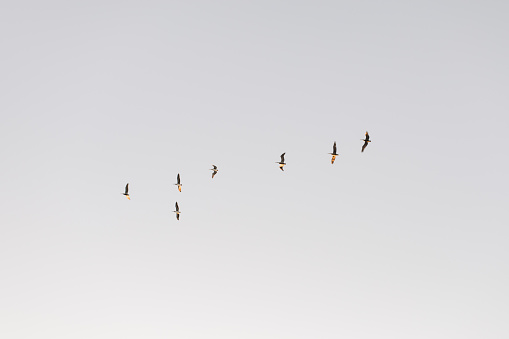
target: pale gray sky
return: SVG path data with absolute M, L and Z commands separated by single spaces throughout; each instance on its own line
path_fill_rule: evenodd
M 0 4 L 0 147 L 2 186 L 0 224 L 0 338 L 356 338 L 507 338 L 509 334 L 507 175 L 509 167 L 504 134 L 509 128 L 509 46 L 507 42 L 509 3 L 501 1 L 130 1 L 5 1 Z M 360 153 L 364 131 L 368 130 L 373 141 L 364 153 Z M 336 140 L 340 155 L 332 167 L 328 153 Z M 287 165 L 283 174 L 275 163 L 285 151 Z M 179 223 L 171 212 L 177 199 L 182 212 Z M 174 186 L 176 173 L 182 173 L 182 194 Z M 132 201 L 120 195 L 129 181 Z M 211 181 L 211 164 L 216 164 L 221 172 Z

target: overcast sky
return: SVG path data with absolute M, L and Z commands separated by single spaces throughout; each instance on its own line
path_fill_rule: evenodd
M 222 338 L 356 338 L 505 338 L 509 336 L 508 161 L 505 132 L 509 129 L 508 2 L 500 1 L 3 1 L 0 5 L 0 147 L 2 187 L 0 197 L 0 338 Z M 365 131 L 369 131 L 372 141 L 364 153 L 360 152 Z M 340 155 L 333 166 L 329 162 L 334 140 Z M 285 173 L 275 164 L 283 152 L 287 152 Z M 172 211 L 177 200 L 182 212 L 179 222 Z M 120 195 L 129 181 L 131 201 Z M 182 176 L 182 193 L 175 186 L 177 172 Z M 219 173 L 211 180 L 211 164 L 218 165 Z

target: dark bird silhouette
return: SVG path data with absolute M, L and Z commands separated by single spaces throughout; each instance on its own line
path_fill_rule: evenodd
M 286 165 L 284 158 L 285 154 L 284 152 L 280 157 L 281 157 L 281 161 L 279 162 L 275 162 L 279 164 L 279 168 L 283 171 L 284 171 L 283 167 L 285 166 L 283 165 Z
M 181 212 L 179 210 L 178 202 L 175 203 L 175 208 L 176 210 L 172 212 L 176 213 L 176 219 L 179 220 L 179 216 Z
M 178 187 L 179 192 L 181 192 L 181 189 L 182 185 L 180 179 L 180 174 L 178 174 L 177 177 L 177 183 L 175 185 L 179 186 Z
M 332 153 L 328 153 L 332 155 L 331 164 L 334 164 L 334 162 L 336 158 L 337 155 L 338 157 L 337 151 L 336 142 L 334 142 L 333 147 L 333 151 Z
M 123 193 L 121 193 L 127 197 L 127 199 L 131 200 L 130 199 L 129 194 L 128 192 L 128 189 L 129 183 L 127 183 L 125 187 L 125 192 Z
M 365 152 L 364 151 L 367 146 L 369 142 L 370 142 L 372 141 L 368 139 L 370 138 L 368 132 L 366 131 L 365 135 L 365 139 L 360 139 L 365 142 L 364 143 L 362 147 L 361 152 Z
M 213 171 L 212 176 L 212 180 L 216 174 L 217 174 L 218 170 L 217 166 L 213 165 L 212 164 L 213 168 L 214 169 L 209 169 Z

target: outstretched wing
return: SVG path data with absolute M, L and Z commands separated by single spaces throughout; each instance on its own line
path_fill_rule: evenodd
M 179 214 L 177 212 L 176 217 L 176 219 L 179 220 Z
M 217 166 L 216 165 L 212 165 L 214 170 L 217 170 Z
M 129 194 L 128 193 L 128 189 L 129 183 L 127 183 L 125 187 L 125 195 Z
M 336 154 L 337 151 L 336 142 L 334 142 L 333 147 L 333 154 Z
M 214 171 L 212 174 L 212 179 L 213 179 L 217 172 L 218 171 Z
M 178 202 L 176 202 L 175 205 L 176 210 L 178 213 L 179 209 Z
M 366 130 L 365 137 L 366 135 L 366 140 L 369 140 L 369 135 L 367 131 Z
M 180 174 L 178 174 L 177 177 L 177 184 L 180 184 Z
M 284 159 L 285 153 L 281 154 L 280 158 L 281 156 L 281 161 L 283 164 L 285 160 Z
M 331 164 L 334 164 L 334 162 L 336 158 L 336 156 L 334 155 L 332 155 Z
M 368 143 L 366 140 L 364 144 L 363 144 L 361 152 L 364 152 L 364 149 L 367 147 Z

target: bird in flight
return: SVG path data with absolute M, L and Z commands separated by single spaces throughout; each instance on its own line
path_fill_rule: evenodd
M 281 157 L 281 161 L 279 162 L 275 162 L 278 163 L 281 170 L 282 171 L 284 171 L 284 165 L 286 165 L 284 158 L 285 154 L 284 152 L 280 157 Z
M 180 174 L 178 174 L 177 177 L 177 183 L 175 185 L 179 186 L 178 187 L 179 192 L 181 192 L 181 189 L 182 185 L 180 179 Z
M 370 138 L 369 140 L 369 135 L 367 131 L 366 131 L 365 135 L 365 139 L 360 139 L 365 142 L 364 143 L 362 147 L 361 152 L 364 152 L 364 150 L 367 146 L 369 142 L 371 142 Z
M 333 147 L 333 151 L 332 153 L 328 153 L 332 155 L 331 164 L 334 164 L 334 162 L 336 158 L 337 155 L 338 157 L 337 151 L 336 142 L 334 142 Z
M 129 183 L 127 183 L 125 187 L 125 192 L 122 194 L 124 195 L 130 200 L 129 194 L 128 193 L 128 189 Z
M 212 176 L 212 180 L 216 174 L 217 174 L 218 170 L 217 166 L 213 165 L 212 164 L 213 168 L 214 169 L 209 169 L 213 171 Z
M 178 202 L 175 203 L 175 208 L 176 210 L 172 212 L 176 213 L 176 219 L 179 220 L 179 216 L 181 212 L 179 210 Z

